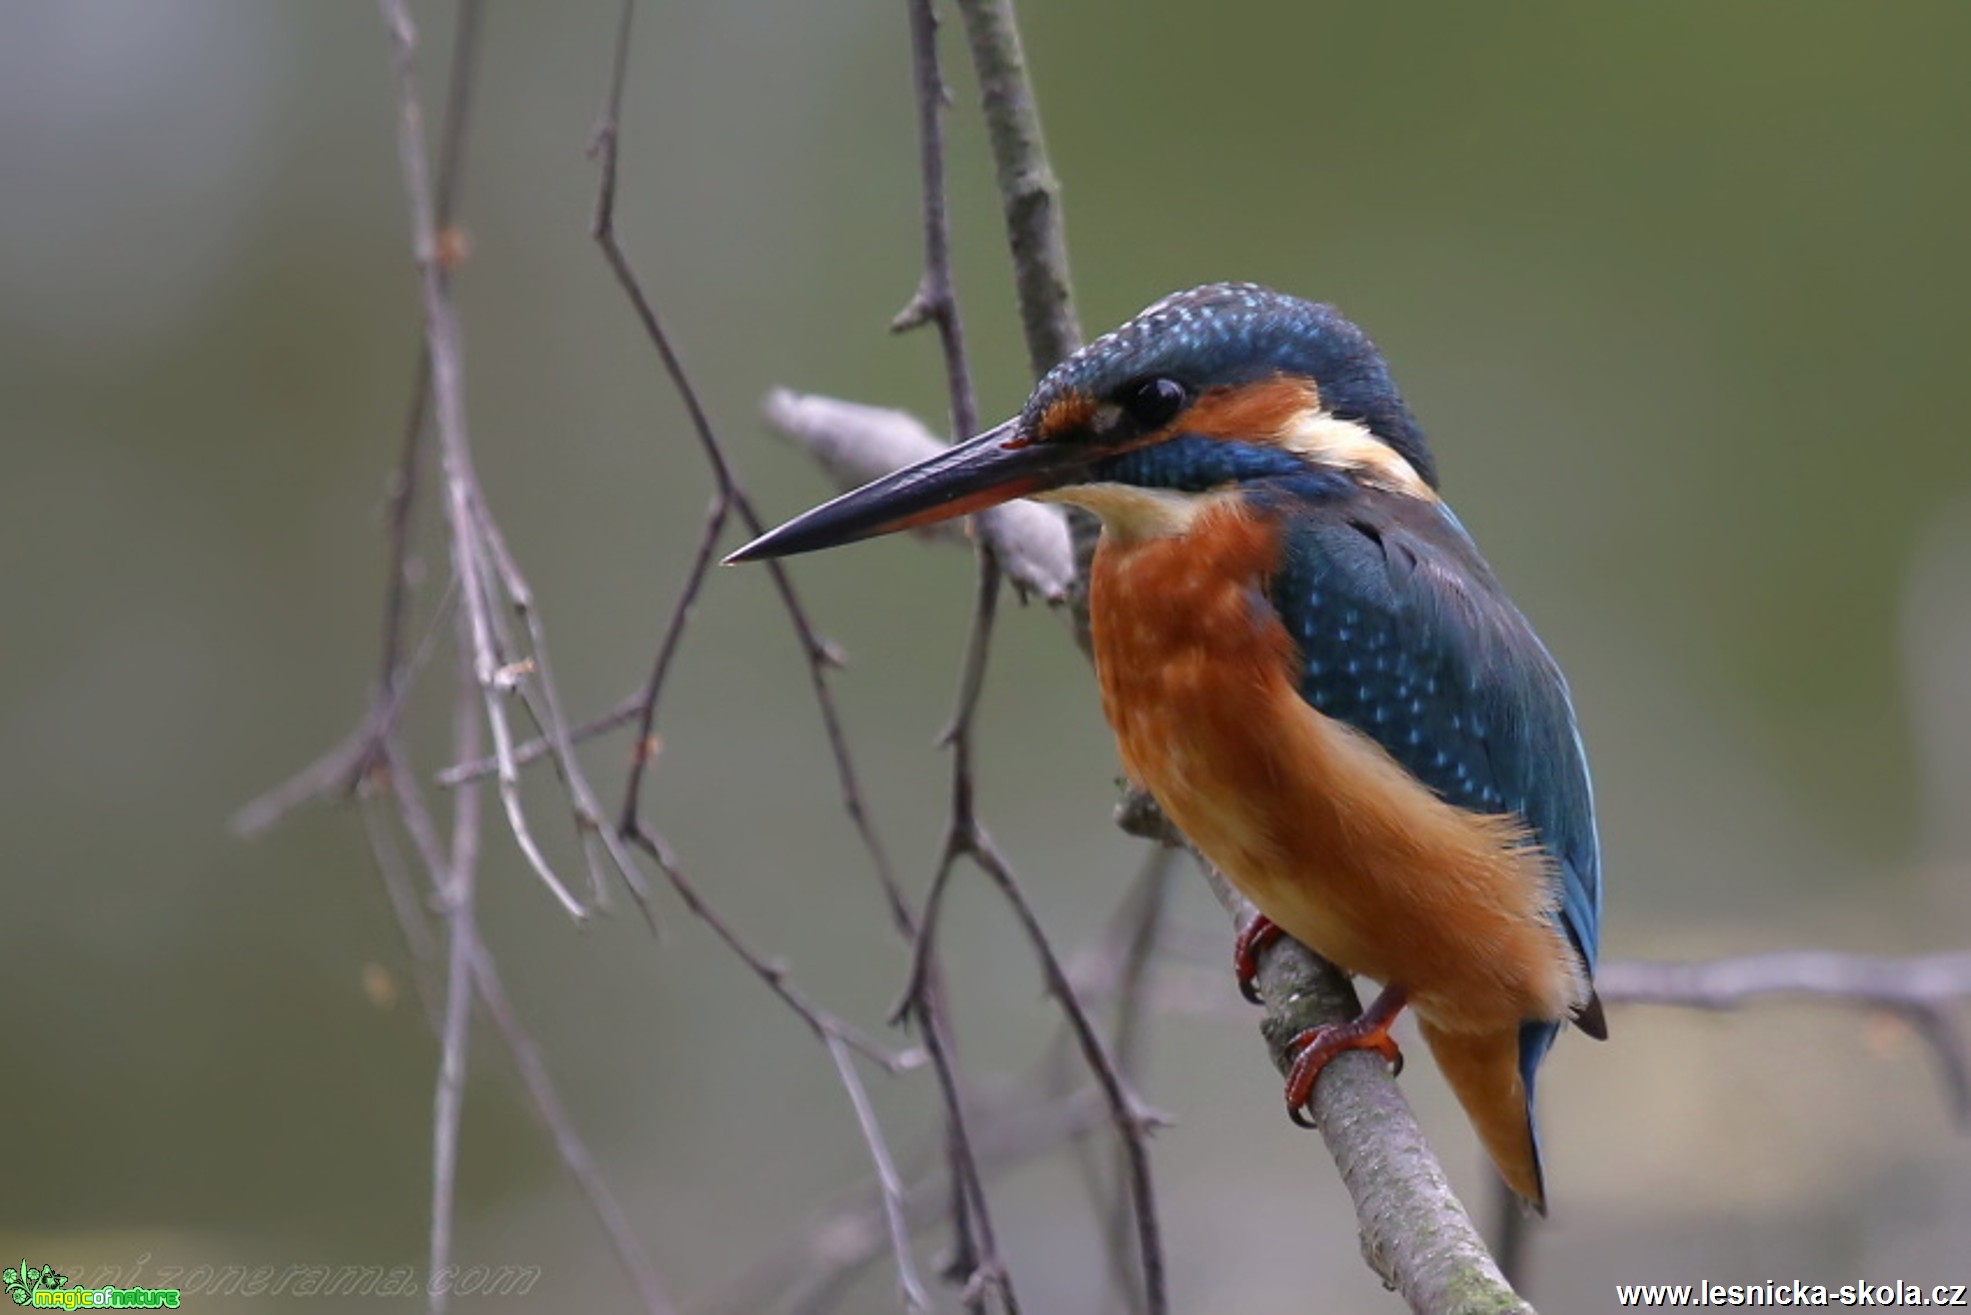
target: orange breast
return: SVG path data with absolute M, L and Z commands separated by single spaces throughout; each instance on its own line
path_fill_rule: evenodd
M 1294 688 L 1294 646 L 1264 597 L 1265 580 L 1279 550 L 1278 527 L 1229 498 L 1199 514 L 1182 537 L 1102 540 L 1091 580 L 1091 619 L 1104 708 L 1129 776 L 1150 793 L 1207 858 L 1275 923 L 1344 969 L 1407 988 L 1417 1011 L 1442 1030 L 1489 1031 L 1527 1017 L 1560 1018 L 1584 995 L 1571 955 L 1550 916 L 1554 895 L 1540 851 L 1521 845 L 1522 833 L 1513 819 L 1471 814 L 1440 801 L 1368 738 L 1312 709 Z

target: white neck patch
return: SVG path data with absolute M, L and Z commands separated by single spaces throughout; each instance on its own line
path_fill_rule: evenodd
M 1358 421 L 1341 419 L 1324 410 L 1309 410 L 1292 417 L 1281 429 L 1276 438 L 1283 447 L 1321 465 L 1350 472 L 1372 486 L 1426 501 L 1438 501 L 1437 495 L 1408 460 Z

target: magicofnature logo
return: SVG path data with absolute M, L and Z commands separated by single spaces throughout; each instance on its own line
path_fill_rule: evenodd
M 37 1268 L 30 1266 L 23 1260 L 19 1266 L 6 1269 L 0 1279 L 4 1280 L 6 1293 L 16 1305 L 28 1306 L 37 1290 L 60 1290 L 69 1282 L 68 1276 L 56 1272 L 52 1266 L 47 1265 Z

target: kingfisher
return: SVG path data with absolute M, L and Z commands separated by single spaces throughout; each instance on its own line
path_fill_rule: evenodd
M 1432 452 L 1371 339 L 1333 308 L 1243 282 L 1175 292 L 1049 370 L 1018 415 L 969 440 L 808 511 L 738 550 L 730 562 L 796 554 L 960 516 L 1022 496 L 1076 505 L 1102 521 L 1087 592 L 1100 699 L 1127 774 L 1259 912 L 1235 941 L 1235 973 L 1249 999 L 1262 948 L 1283 933 L 1382 990 L 1358 1018 L 1295 1036 L 1285 1100 L 1299 1123 L 1324 1064 L 1347 1049 L 1370 1049 L 1401 1066 L 1390 1026 L 1405 1006 L 1504 1181 L 1541 1214 L 1547 1201 L 1533 1098 L 1537 1071 L 1567 1023 L 1604 1040 L 1606 1023 L 1593 983 L 1603 899 L 1590 777 L 1565 677 L 1442 497 Z

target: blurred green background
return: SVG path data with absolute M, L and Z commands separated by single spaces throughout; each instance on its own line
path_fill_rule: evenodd
M 1091 332 L 1180 285 L 1243 277 L 1338 303 L 1377 337 L 1439 452 L 1448 495 L 1571 674 L 1597 776 L 1609 881 L 1608 954 L 1686 956 L 1800 945 L 1915 953 L 1971 938 L 1971 451 L 1966 424 L 1971 9 L 1959 4 L 1053 4 L 1024 13 Z M 0 827 L 6 858 L 0 1253 L 62 1268 L 423 1263 L 435 1050 L 412 998 L 363 988 L 403 978 L 404 956 L 353 813 L 313 808 L 253 844 L 227 834 L 228 813 L 339 737 L 364 708 L 384 575 L 381 510 L 420 333 L 383 32 L 368 5 L 63 3 L 0 10 L 0 551 L 13 597 L 0 665 Z M 902 5 L 696 0 L 642 12 L 626 111 L 621 229 L 765 515 L 792 513 L 827 491 L 805 460 L 763 433 L 757 401 L 775 383 L 943 415 L 934 341 L 884 332 L 918 275 L 914 126 Z M 1903 1031 L 1837 1010 L 1771 1006 L 1731 1017 L 1616 1011 L 1608 1046 L 1563 1045 L 1543 1086 L 1555 1218 L 1537 1242 L 1531 1295 L 1550 1310 L 1610 1309 L 1614 1281 L 1965 1280 L 1971 1147 L 1951 1126 L 1927 1056 Z M 597 176 L 583 152 L 604 91 L 615 14 L 607 7 L 490 5 L 463 214 L 474 251 L 460 278 L 473 434 L 491 501 L 539 593 L 570 706 L 600 711 L 642 678 L 710 487 L 676 401 L 586 234 Z M 677 1296 L 714 1292 L 867 1167 L 824 1051 L 673 903 L 658 942 L 632 917 L 571 929 L 496 828 L 481 883 L 489 938 L 575 1114 Z M 715 573 L 667 706 L 648 805 L 714 901 L 832 1008 L 878 1026 L 905 968 L 836 797 L 798 652 L 759 572 Z M 1276 1083 L 1226 982 L 1213 1015 L 1158 1022 L 1146 1095 L 1179 1120 L 1154 1143 L 1180 1310 L 1394 1310 L 1359 1260 L 1348 1204 L 1319 1148 L 1280 1118 Z M 929 877 L 946 803 L 940 752 L 970 591 L 964 557 L 899 541 L 800 562 L 794 574 L 852 663 L 838 686 L 877 822 L 914 891 Z M 1012 609 L 1001 631 L 985 721 L 982 808 L 1065 945 L 1095 933 L 1139 859 L 1108 821 L 1117 771 L 1088 673 L 1050 615 Z M 462 1154 L 460 1260 L 543 1267 L 519 1310 L 584 1299 L 623 1309 L 629 1293 L 488 1033 L 477 1037 Z M 1015 408 L 1027 388 L 988 162 L 955 24 L 947 31 L 959 280 L 986 412 Z M 969 880 L 947 910 L 961 1046 L 982 1080 L 1017 1071 L 1045 1044 L 1052 1018 L 1010 918 Z M 1030 1307 L 1099 1310 L 1098 1237 L 1066 1160 L 1010 1177 L 994 1199 Z M 1482 1197 L 1477 1150 L 1427 1064 L 1404 1081 L 1457 1180 Z M 924 1077 L 878 1086 L 897 1130 L 931 1126 Z M 434 121 L 453 11 L 421 5 Z M 1179 918 L 1218 952 L 1222 920 L 1188 875 Z M 586 754 L 606 798 L 621 788 L 622 742 Z M 889 1308 L 881 1266 L 845 1308 Z

